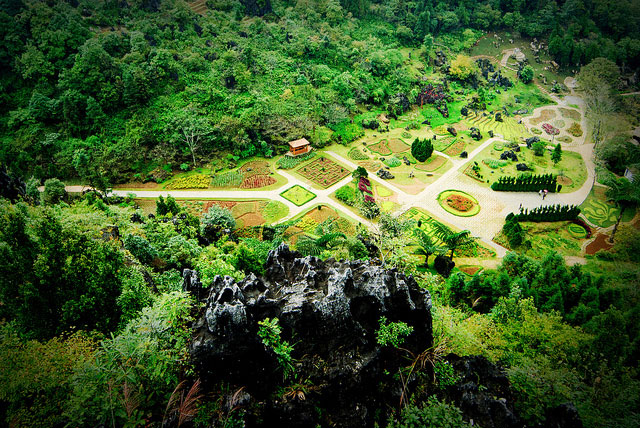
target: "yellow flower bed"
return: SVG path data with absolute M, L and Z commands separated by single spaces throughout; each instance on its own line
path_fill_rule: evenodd
M 168 189 L 203 189 L 209 187 L 210 179 L 207 175 L 203 174 L 192 174 L 194 175 L 182 176 L 178 177 L 172 180 L 166 187 Z

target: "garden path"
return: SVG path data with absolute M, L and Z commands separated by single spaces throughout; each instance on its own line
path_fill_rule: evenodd
M 587 179 L 581 188 L 571 193 L 549 194 L 543 201 L 537 193 L 505 192 L 495 192 L 464 174 L 464 170 L 482 150 L 498 142 L 506 142 L 500 134 L 490 138 L 472 151 L 466 159 L 451 157 L 439 152 L 454 164 L 451 168 L 416 195 L 410 195 L 389 181 L 381 179 L 374 174 L 370 174 L 369 179 L 386 187 L 396 193 L 400 207 L 399 211 L 403 212 L 413 207 L 422 208 L 449 224 L 461 229 L 468 229 L 486 245 L 494 250 L 500 259 L 504 256 L 508 250 L 492 241 L 493 237 L 500 231 L 505 217 L 508 213 L 517 212 L 521 206 L 529 209 L 542 205 L 567 204 L 579 205 L 586 199 L 593 185 L 595 174 L 595 166 L 593 162 L 593 144 L 586 144 L 586 131 L 582 137 L 573 139 L 573 143 L 562 143 L 563 150 L 575 151 L 581 154 L 585 162 L 588 175 Z M 240 199 L 252 198 L 282 201 L 289 209 L 289 214 L 280 221 L 291 219 L 318 204 L 339 208 L 341 213 L 359 223 L 372 227 L 372 223 L 352 211 L 339 206 L 330 196 L 334 191 L 351 182 L 352 177 L 348 176 L 326 189 L 312 188 L 309 183 L 300 179 L 281 169 L 279 173 L 288 180 L 287 184 L 275 190 L 204 190 L 158 191 L 139 190 L 134 192 L 140 198 L 156 198 L 161 195 L 165 197 L 170 194 L 175 198 Z M 480 203 L 481 208 L 479 213 L 472 217 L 458 217 L 444 210 L 437 201 L 438 194 L 449 189 L 461 190 L 474 196 Z M 552 96 L 556 104 L 535 109 L 529 117 L 522 119 L 526 126 L 531 127 L 531 119 L 539 116 L 542 109 L 554 110 L 557 116 L 562 117 L 559 108 L 576 105 L 581 114 L 581 127 L 586 130 L 585 103 L 579 96 L 569 95 L 562 99 Z M 316 198 L 299 207 L 279 195 L 282 191 L 294 185 L 299 185 L 316 193 Z M 333 151 L 327 149 L 327 154 L 352 169 L 357 168 L 357 164 Z M 81 186 L 68 186 L 66 190 L 79 192 L 88 188 Z M 111 194 L 125 196 L 132 191 L 115 190 Z M 511 53 L 506 51 L 501 62 L 505 62 Z

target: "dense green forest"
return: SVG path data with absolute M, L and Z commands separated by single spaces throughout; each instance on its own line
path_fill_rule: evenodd
M 350 124 L 350 118 L 365 106 L 378 106 L 390 111 L 406 110 L 417 98 L 422 75 L 429 71 L 427 58 L 443 45 L 456 52 L 470 47 L 483 31 L 503 29 L 547 40 L 549 52 L 561 66 L 576 69 L 597 57 L 606 57 L 628 71 L 640 66 L 640 6 L 634 1 L 476 1 L 294 2 L 208 1 L 209 16 L 195 14 L 185 1 L 3 1 L 0 11 L 2 34 L 0 84 L 2 88 L 0 159 L 19 175 L 40 179 L 102 176 L 112 183 L 163 176 L 163 170 L 185 169 L 217 157 L 217 152 L 229 152 L 234 159 L 283 151 L 283 144 L 304 134 L 319 147 L 331 141 L 349 141 L 359 134 L 360 123 Z M 403 62 L 402 49 L 422 47 L 422 69 L 398 67 Z
M 400 336 L 411 336 L 411 326 L 380 319 L 378 354 L 396 356 L 402 369 L 386 375 L 378 387 L 403 391 L 401 403 L 382 403 L 374 418 L 377 426 L 471 426 L 467 416 L 447 398 L 447 389 L 459 381 L 449 367 L 455 356 L 481 355 L 504 370 L 514 393 L 513 402 L 524 426 L 545 426 L 551 408 L 572 402 L 586 428 L 640 426 L 640 304 L 639 230 L 621 218 L 640 204 L 639 180 L 620 178 L 629 166 L 640 163 L 639 150 L 622 128 L 638 123 L 638 106 L 618 93 L 637 90 L 640 61 L 640 3 L 632 0 L 442 1 L 364 0 L 328 1 L 209 0 L 205 3 L 176 0 L 99 0 L 39 1 L 0 0 L 0 165 L 0 419 L 10 427 L 153 426 L 244 427 L 255 408 L 234 403 L 244 387 L 225 380 L 199 394 L 200 374 L 189 352 L 194 325 L 208 299 L 203 295 L 221 274 L 239 282 L 248 275 L 265 275 L 270 254 L 285 242 L 303 255 L 328 260 L 362 260 L 411 275 L 431 295 L 434 344 L 425 352 L 431 365 L 413 374 L 417 359 L 407 362 Z M 229 209 L 213 204 L 200 217 L 170 196 L 154 202 L 153 212 L 144 211 L 133 196 L 107 196 L 105 190 L 113 184 L 165 180 L 175 173 L 190 171 L 207 164 L 217 171 L 256 156 L 268 159 L 287 151 L 287 142 L 304 136 L 316 147 L 353 142 L 381 112 L 395 119 L 420 104 L 428 83 L 444 83 L 480 104 L 488 87 L 466 55 L 490 31 L 545 42 L 550 55 L 567 76 L 575 70 L 586 100 L 588 133 L 597 146 L 598 181 L 608 186 L 607 198 L 615 202 L 611 247 L 585 259 L 585 263 L 569 263 L 559 250 L 537 257 L 523 254 L 532 247 L 519 223 L 508 216 L 504 230 L 512 249 L 493 267 L 472 275 L 457 269 L 443 275 L 435 271 L 435 263 L 447 263 L 478 247 L 469 229 L 458 232 L 436 221 L 434 237 L 423 232 L 421 220 L 384 212 L 374 203 L 369 206 L 374 227 L 355 225 L 347 231 L 339 221 L 296 218 L 280 223 L 241 227 Z M 321 386 L 295 376 L 305 360 L 296 337 L 266 318 L 257 334 L 283 371 L 264 396 L 279 402 L 307 403 L 319 426 L 334 426 L 330 414 L 312 397 Z M 90 184 L 100 191 L 71 195 L 61 182 Z M 198 271 L 202 290 L 184 290 L 187 269 Z M 529 89 L 522 91 L 536 107 L 550 101 Z M 358 186 L 368 187 L 365 168 L 353 172 Z M 535 79 L 524 68 L 517 71 L 518 86 Z M 441 50 L 450 62 L 445 74 L 436 64 Z M 433 141 L 416 139 L 416 153 L 422 143 L 431 157 Z M 357 192 L 347 189 L 335 198 L 353 201 Z M 624 114 L 632 117 L 621 125 L 613 119 Z M 291 238 L 296 227 L 301 237 Z

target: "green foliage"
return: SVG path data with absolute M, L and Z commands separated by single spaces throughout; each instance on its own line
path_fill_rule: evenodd
M 209 208 L 208 212 L 203 215 L 200 226 L 201 228 L 201 234 L 209 239 L 215 240 L 223 230 L 228 229 L 233 230 L 236 226 L 236 222 L 231 212 L 228 208 L 224 208 L 214 204 Z
M 153 296 L 149 287 L 141 271 L 132 267 L 121 270 L 120 274 L 122 285 L 122 290 L 120 296 L 115 300 L 121 312 L 121 325 L 125 325 L 130 321 L 137 318 L 142 309 L 150 305 L 153 301 Z
M 543 141 L 539 141 L 532 144 L 532 149 L 534 152 L 535 156 L 543 156 L 546 148 L 546 143 Z
M 533 67 L 529 66 L 531 65 L 525 65 L 518 73 L 518 74 L 523 83 L 527 84 L 532 82 L 534 76 L 534 72 Z
M 455 374 L 452 364 L 445 360 L 435 361 L 433 368 L 436 381 L 437 385 L 442 389 L 446 389 L 447 387 L 455 385 L 459 381 L 459 376 Z
M 130 234 L 125 236 L 124 241 L 124 247 L 129 251 L 143 264 L 150 264 L 159 254 L 157 250 L 151 245 L 147 239 L 139 235 Z
M 366 178 L 368 177 L 368 172 L 364 167 L 360 166 L 359 166 L 353 171 L 352 176 L 354 179 L 358 180 L 363 177 Z
M 100 330 L 104 332 L 112 330 L 118 323 L 120 314 L 115 302 L 121 291 L 121 282 L 116 274 L 123 265 L 122 255 L 113 243 L 93 239 L 79 230 L 77 224 L 63 224 L 60 217 L 64 211 L 53 211 L 40 207 L 28 209 L 22 205 L 0 204 L 0 261 L 0 299 L 3 303 L 0 312 L 5 319 L 16 321 L 19 328 L 33 337 L 45 338 L 74 329 Z
M 551 159 L 556 165 L 562 158 L 562 150 L 561 145 L 559 142 L 555 147 L 551 155 Z
M 526 174 L 522 174 L 517 177 L 507 176 L 500 176 L 498 180 L 491 185 L 492 190 L 497 191 L 533 192 L 543 190 L 547 190 L 552 193 L 559 191 L 561 185 L 557 185 L 557 176 L 550 174 L 536 175 Z
M 294 157 L 290 156 L 284 156 L 280 158 L 277 162 L 278 167 L 284 169 L 292 169 L 299 165 L 299 164 L 316 156 L 316 151 L 312 151 L 307 153 L 299 155 Z
M 187 346 L 190 339 L 190 310 L 193 303 L 187 293 L 173 292 L 158 297 L 151 307 L 145 308 L 140 317 L 130 322 L 120 334 L 102 341 L 93 358 L 76 368 L 72 379 L 73 391 L 66 405 L 65 417 L 72 426 L 83 426 L 100 424 L 122 426 L 126 424 L 136 425 L 136 421 L 149 414 L 159 418 L 164 411 L 171 392 L 178 383 L 178 373 L 187 366 L 188 358 Z
M 227 275 L 239 281 L 245 276 L 235 268 L 234 263 L 238 263 L 230 255 L 226 254 L 220 249 L 213 245 L 210 245 L 203 250 L 195 263 L 195 269 L 199 272 L 202 283 L 204 287 L 210 287 L 215 276 L 219 275 L 223 277 Z M 259 268 L 257 265 L 255 268 Z
M 263 320 L 258 322 L 259 326 L 258 332 L 258 336 L 267 349 L 271 350 L 275 355 L 283 373 L 283 377 L 285 380 L 294 375 L 295 369 L 294 364 L 294 360 L 291 354 L 295 348 L 286 341 L 282 340 L 281 336 L 282 330 L 279 324 L 278 318 L 266 318 Z
M 67 338 L 57 337 L 44 342 L 22 340 L 15 329 L 9 324 L 0 325 L 0 398 L 7 406 L 3 415 L 7 418 L 2 422 L 15 424 L 16 426 L 47 427 L 63 425 L 66 421 L 62 414 L 66 400 L 72 389 L 71 377 L 76 365 L 84 363 L 91 358 L 95 344 L 89 339 L 80 334 L 75 334 Z
M 410 326 L 404 322 L 390 322 L 384 316 L 379 319 L 379 327 L 376 333 L 376 339 L 378 344 L 382 346 L 391 346 L 397 348 L 404 342 L 405 338 L 413 332 L 413 326 Z
M 389 167 L 396 167 L 402 165 L 402 161 L 398 158 L 396 156 L 392 156 L 388 158 L 387 158 L 383 161 L 385 165 L 386 165 Z
M 42 194 L 42 200 L 44 204 L 50 205 L 54 205 L 60 202 L 64 199 L 66 195 L 65 184 L 56 178 L 47 179 L 44 184 L 44 190 Z
M 424 162 L 432 155 L 434 148 L 432 143 L 430 139 L 424 139 L 416 138 L 411 146 L 411 154 L 414 158 L 420 162 Z
M 454 405 L 439 401 L 435 396 L 430 396 L 421 408 L 415 405 L 410 405 L 402 409 L 399 420 L 389 420 L 386 428 L 421 428 L 425 427 L 442 428 L 454 428 L 471 427 L 471 424 L 464 421 L 462 411 Z
M 355 198 L 356 194 L 355 190 L 352 185 L 349 184 L 342 187 L 337 190 L 335 195 L 338 200 L 350 206 L 352 206 L 355 202 Z
M 508 161 L 504 160 L 499 160 L 488 158 L 487 159 L 483 159 L 483 163 L 487 165 L 489 168 L 493 169 L 497 169 L 505 166 L 508 165 Z

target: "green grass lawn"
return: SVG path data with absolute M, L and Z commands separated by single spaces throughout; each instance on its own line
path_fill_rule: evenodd
M 299 185 L 296 185 L 282 192 L 280 195 L 291 202 L 297 206 L 302 206 L 316 197 L 314 193 L 306 189 Z
M 285 217 L 289 214 L 289 207 L 280 201 L 270 200 L 262 211 L 263 216 L 268 224 L 274 223 Z
M 567 177 L 567 180 L 563 182 L 561 193 L 570 193 L 580 188 L 584 183 L 587 177 L 587 171 L 584 161 L 579 153 L 565 150 L 562 155 L 562 159 L 556 166 L 552 162 L 548 151 L 542 156 L 535 156 L 532 150 L 522 147 L 520 152 L 516 153 L 518 157 L 518 161 L 508 161 L 505 166 L 493 169 L 482 161 L 499 160 L 501 153 L 509 149 L 505 147 L 501 150 L 496 150 L 497 145 L 493 145 L 486 148 L 473 158 L 473 161 L 477 162 L 480 168 L 480 172 L 484 178 L 484 185 L 488 186 L 495 181 L 502 175 L 513 176 L 517 176 L 521 174 L 516 168 L 516 163 L 525 163 L 532 169 L 531 173 L 536 175 L 550 173 Z M 467 167 L 462 167 L 460 172 L 464 172 Z M 547 146 L 550 150 L 551 145 Z M 489 179 L 489 183 L 485 182 Z
M 535 258 L 542 258 L 549 252 L 554 251 L 566 256 L 582 256 L 581 248 L 585 238 L 580 239 L 573 236 L 569 230 L 569 226 L 573 224 L 567 220 L 562 222 L 519 222 L 526 233 L 526 238 L 530 243 L 530 248 L 526 249 L 525 254 Z M 525 244 L 526 248 L 529 245 Z

